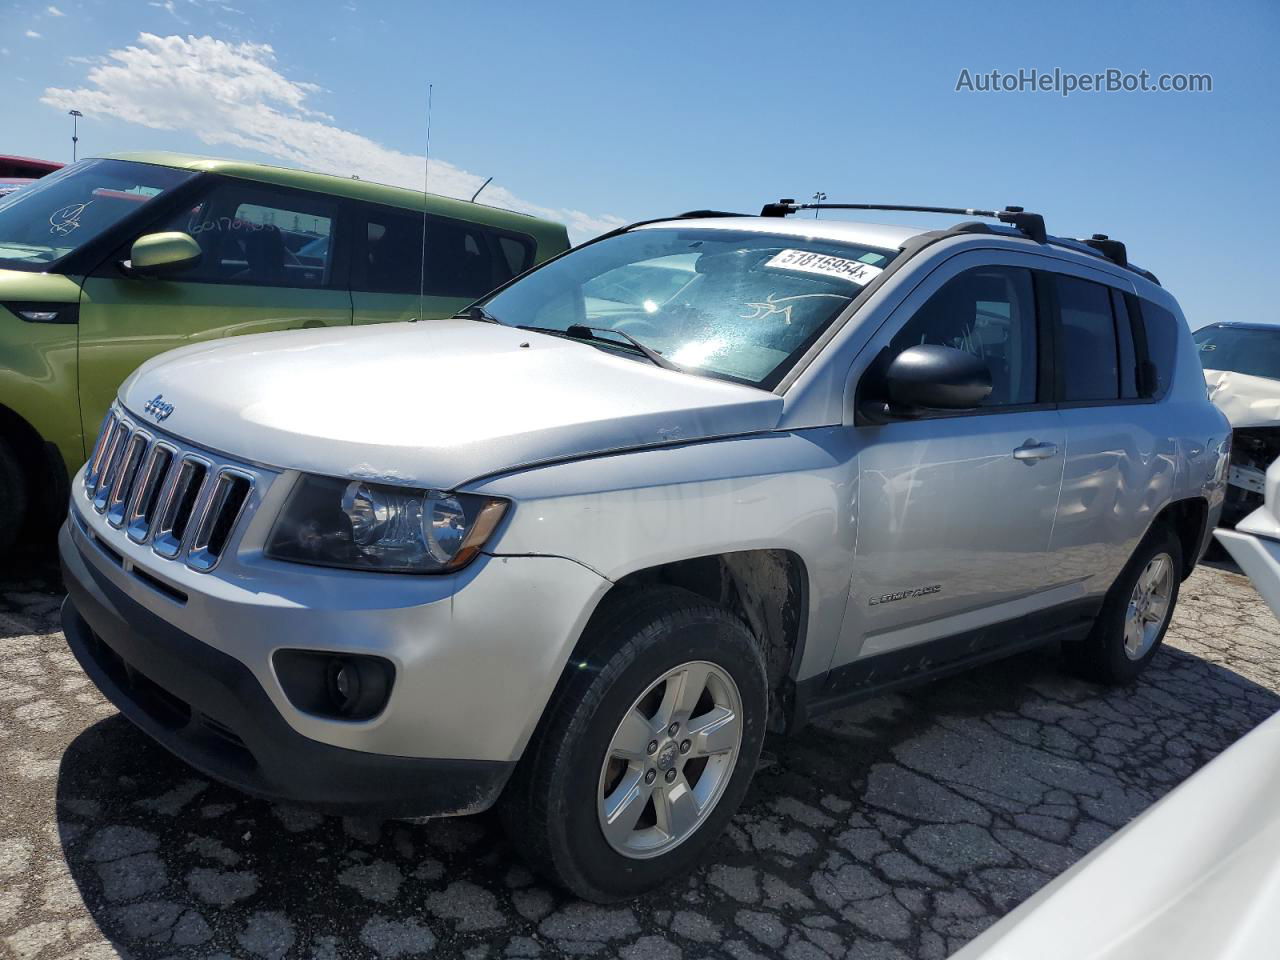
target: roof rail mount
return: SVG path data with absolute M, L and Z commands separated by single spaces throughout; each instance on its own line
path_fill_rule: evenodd
M 1100 253 L 1109 260 L 1121 267 L 1128 267 L 1127 249 L 1123 242 L 1110 239 L 1106 234 L 1096 233 L 1089 239 L 1081 241 Z
M 1035 243 L 1046 243 L 1048 235 L 1043 217 L 1039 214 L 1028 212 L 1019 206 L 1007 206 L 1001 211 L 972 208 L 943 207 L 918 205 L 880 204 L 813 203 L 798 203 L 793 199 L 785 198 L 773 203 L 765 204 L 761 211 L 761 217 L 784 217 L 802 210 L 872 210 L 987 217 L 1012 225 Z

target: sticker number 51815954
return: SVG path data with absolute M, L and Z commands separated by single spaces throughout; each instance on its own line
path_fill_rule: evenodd
M 865 285 L 881 272 L 882 268 L 858 261 L 834 256 L 795 249 L 784 249 L 765 263 L 765 267 L 815 274 L 849 281 L 859 285 Z

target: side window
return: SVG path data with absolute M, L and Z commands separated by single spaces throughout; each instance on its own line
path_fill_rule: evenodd
M 170 222 L 156 229 L 184 231 L 194 237 L 204 253 L 200 263 L 175 278 L 184 281 L 295 287 L 323 287 L 328 285 L 332 263 L 331 235 L 337 203 L 325 197 L 233 181 L 217 184 L 198 204 L 170 218 Z
M 971 269 L 950 280 L 917 311 L 893 338 L 888 349 L 894 355 L 913 345 L 932 344 L 962 349 L 985 360 L 992 374 L 993 388 L 984 406 L 1002 406 L 1035 403 L 1037 395 L 1037 335 L 1034 291 L 1030 272 L 1026 269 L 996 266 Z
M 1120 395 L 1119 356 L 1115 321 L 1109 287 L 1065 275 L 1055 275 L 1061 325 L 1060 359 L 1064 401 L 1116 400 Z
M 504 234 L 471 223 L 429 215 L 426 219 L 425 275 L 420 277 L 423 267 L 423 214 L 368 205 L 363 206 L 363 222 L 356 225 L 357 243 L 364 246 L 356 251 L 352 277 L 353 289 L 372 292 L 417 294 L 421 284 L 425 295 L 476 299 L 526 269 L 532 263 L 533 245 L 528 238 Z
M 1143 299 L 1139 301 L 1142 324 L 1145 336 L 1148 365 L 1148 374 L 1144 383 L 1144 395 L 1158 399 L 1166 393 L 1171 381 L 1176 360 L 1176 348 L 1179 337 L 1180 321 L 1168 310 L 1148 300 Z
M 352 271 L 352 288 L 363 291 L 405 294 L 418 294 L 422 256 L 423 217 L 419 214 L 383 208 L 365 207 L 363 215 L 355 225 L 357 246 L 354 256 Z
M 503 282 L 522 273 L 533 265 L 534 245 L 529 238 L 521 236 L 505 235 L 498 235 L 498 241 L 507 275 L 501 278 L 499 282 Z

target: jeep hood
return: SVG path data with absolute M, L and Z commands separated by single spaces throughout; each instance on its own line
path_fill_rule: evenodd
M 158 427 L 194 444 L 261 464 L 326 474 L 451 490 L 477 477 L 541 462 L 651 445 L 771 430 L 779 423 L 782 398 L 764 390 L 668 370 L 556 337 L 466 319 L 266 333 L 183 348 L 147 362 L 120 389 L 120 400 L 140 421 L 154 423 L 157 415 L 145 412 L 148 401 L 160 397 L 173 408 Z
M 1205 377 L 1210 399 L 1227 417 L 1233 428 L 1265 426 L 1280 426 L 1280 380 L 1249 375 L 1231 371 L 1205 370 Z

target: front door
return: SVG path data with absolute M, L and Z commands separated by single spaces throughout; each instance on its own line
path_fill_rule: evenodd
M 81 417 L 86 436 L 92 438 L 123 380 L 144 361 L 164 351 L 231 335 L 352 323 L 351 301 L 345 278 L 336 268 L 329 238 L 334 229 L 337 204 L 324 196 L 235 180 L 218 180 L 191 207 L 147 228 L 146 232 L 173 230 L 190 233 L 202 247 L 202 259 L 194 267 L 162 280 L 128 276 L 117 264 L 128 256 L 129 242 L 83 282 L 79 320 L 79 362 Z
M 965 267 L 951 262 L 929 278 L 895 312 L 877 338 L 890 358 L 910 346 L 936 343 L 982 356 L 992 374 L 993 390 L 977 410 L 858 426 L 855 562 L 844 626 L 833 667 L 843 667 L 847 683 L 875 683 L 965 654 L 934 643 L 1035 610 L 1055 601 L 1046 587 L 1048 549 L 1063 475 L 1065 436 L 1041 367 L 1041 333 L 1032 271 L 1025 268 L 995 265 Z

